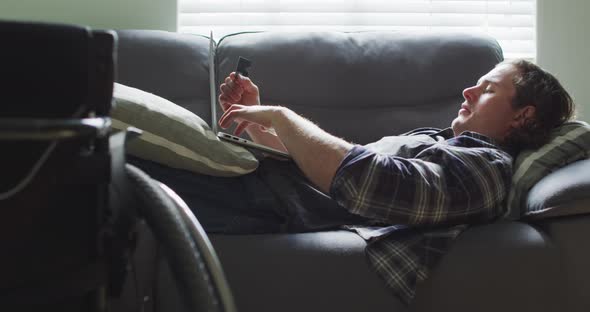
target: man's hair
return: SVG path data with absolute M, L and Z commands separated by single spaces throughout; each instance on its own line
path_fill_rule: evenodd
M 526 106 L 531 105 L 535 107 L 535 113 L 533 118 L 526 120 L 523 125 L 517 129 L 512 129 L 505 140 L 503 145 L 516 152 L 525 149 L 534 149 L 539 147 L 548 142 L 551 130 L 569 120 L 575 117 L 575 107 L 572 98 L 557 79 L 550 73 L 544 70 L 538 66 L 526 60 L 509 60 L 501 63 L 498 65 L 507 64 L 515 66 L 519 73 L 514 77 L 513 81 L 516 91 L 512 104 L 514 108 L 522 108 Z

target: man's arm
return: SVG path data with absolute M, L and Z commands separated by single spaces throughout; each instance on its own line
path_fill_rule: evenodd
M 310 121 L 302 117 L 285 107 L 269 106 L 252 106 L 232 105 L 220 119 L 220 126 L 226 128 L 230 126 L 232 122 L 242 122 L 246 121 L 267 128 L 274 128 L 278 137 L 307 178 L 325 192 L 329 191 L 332 180 L 337 169 L 347 153 L 353 145 L 324 131 Z

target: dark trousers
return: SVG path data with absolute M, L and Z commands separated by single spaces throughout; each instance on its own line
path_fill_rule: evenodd
M 325 194 L 316 189 L 305 177 L 293 162 L 270 159 L 262 159 L 257 170 L 249 174 L 237 177 L 217 177 L 199 174 L 172 168 L 134 157 L 129 157 L 128 162 L 144 171 L 153 178 L 165 184 L 172 189 L 186 202 L 206 231 L 210 233 L 243 234 L 290 232 L 304 232 L 335 229 L 342 225 L 359 225 L 367 223 L 368 219 L 350 213 Z

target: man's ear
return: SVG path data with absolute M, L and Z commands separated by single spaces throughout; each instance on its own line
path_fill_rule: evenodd
M 532 105 L 528 105 L 520 109 L 519 108 L 514 117 L 512 124 L 513 127 L 519 127 L 523 125 L 527 120 L 533 119 L 536 113 L 536 107 Z

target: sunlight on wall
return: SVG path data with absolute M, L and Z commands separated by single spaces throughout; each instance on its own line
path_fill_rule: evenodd
M 81 0 L 1 0 L 0 5 L 0 19 L 41 21 L 70 23 L 90 26 L 94 28 L 105 28 L 122 29 L 126 28 L 143 29 L 155 29 L 176 31 L 177 19 L 177 0 L 171 0 Z

